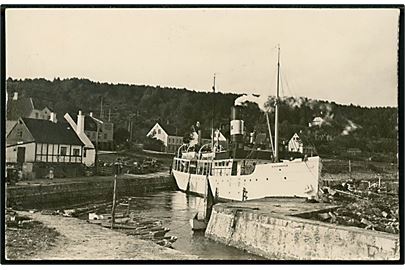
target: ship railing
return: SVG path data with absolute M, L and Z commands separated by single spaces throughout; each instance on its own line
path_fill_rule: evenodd
M 173 162 L 173 170 L 181 172 L 189 172 L 190 162 L 190 160 L 188 159 L 177 158 L 175 157 Z
M 210 142 L 209 144 L 205 144 L 202 146 L 201 147 L 199 150 L 198 155 L 198 159 L 202 159 L 203 156 L 202 151 L 205 147 L 210 146 L 211 146 Z
M 177 157 L 181 157 L 180 152 L 180 150 L 184 147 L 188 145 L 186 144 L 184 144 L 180 146 L 177 151 Z

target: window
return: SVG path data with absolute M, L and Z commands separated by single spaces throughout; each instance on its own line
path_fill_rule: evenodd
M 108 123 L 104 124 L 105 131 L 106 130 L 112 130 L 112 124 L 106 124 Z
M 17 132 L 17 136 L 18 138 L 22 138 L 22 136 L 23 132 L 21 130 Z
M 80 156 L 80 149 L 73 149 L 73 156 Z
M 66 156 L 67 152 L 67 147 L 62 146 L 60 149 L 60 155 L 65 156 Z
M 161 134 L 161 130 L 159 128 L 157 133 L 160 134 Z
M 86 152 L 87 152 L 85 148 L 84 150 L 83 157 L 86 157 Z
M 39 119 L 37 118 L 39 118 L 39 115 L 37 111 L 35 114 L 35 118 Z

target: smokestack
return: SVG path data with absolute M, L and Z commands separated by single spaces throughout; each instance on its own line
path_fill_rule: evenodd
M 240 111 L 241 107 L 239 106 L 234 106 L 232 107 L 231 108 L 231 114 L 230 129 L 231 141 L 233 152 L 233 157 L 235 158 L 239 156 L 239 152 L 244 149 L 244 143 L 243 139 L 244 129 L 244 121 L 240 119 Z
M 50 117 L 50 121 L 54 123 L 57 123 L 56 113 L 52 112 L 51 111 Z
M 84 133 L 84 118 L 85 116 L 83 115 L 81 110 L 79 110 L 77 118 L 77 134 L 81 134 Z
M 240 107 L 234 106 L 231 109 L 231 113 L 230 130 L 231 140 L 234 142 L 243 142 L 244 126 L 244 121 L 240 119 Z
M 13 100 L 18 100 L 18 92 L 14 92 L 13 95 Z

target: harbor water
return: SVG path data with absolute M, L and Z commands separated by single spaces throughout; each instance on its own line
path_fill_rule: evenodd
M 171 229 L 166 235 L 176 236 L 179 239 L 173 244 L 173 248 L 187 254 L 195 255 L 202 259 L 235 260 L 261 260 L 264 258 L 250 254 L 244 251 L 215 242 L 205 237 L 203 232 L 192 232 L 189 221 L 197 212 L 203 208 L 204 204 L 204 198 L 186 194 L 178 191 L 152 193 L 144 196 L 130 197 L 129 204 L 130 213 L 141 218 L 161 220 L 163 226 Z

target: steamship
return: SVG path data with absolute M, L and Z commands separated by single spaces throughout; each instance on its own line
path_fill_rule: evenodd
M 233 106 L 231 110 L 230 131 L 230 148 L 226 151 L 221 151 L 218 141 L 216 143 L 212 126 L 211 145 L 204 145 L 199 149 L 189 150 L 193 147 L 184 145 L 179 148 L 172 164 L 172 173 L 180 190 L 184 192 L 200 195 L 206 197 L 210 194 L 217 200 L 243 201 L 271 197 L 303 197 L 313 199 L 317 197 L 321 166 L 320 156 L 302 156 L 298 158 L 285 158 L 279 156 L 278 135 L 278 117 L 280 50 L 278 52 L 277 92 L 275 106 L 275 126 L 273 151 L 266 151 L 246 148 L 244 144 L 244 121 L 240 118 L 242 106 Z M 270 124 L 267 120 L 268 127 L 270 133 Z M 214 77 L 214 93 L 215 91 L 215 75 Z M 210 151 L 203 151 L 209 147 Z

